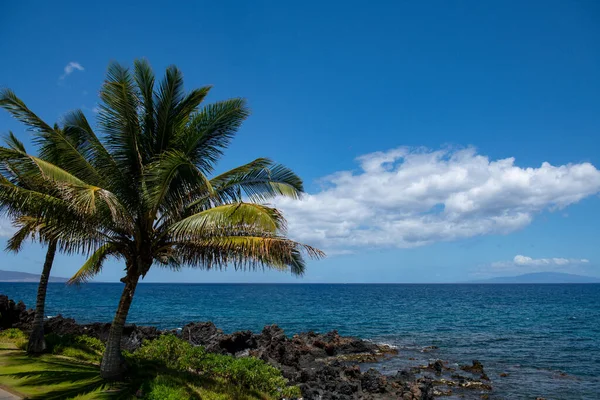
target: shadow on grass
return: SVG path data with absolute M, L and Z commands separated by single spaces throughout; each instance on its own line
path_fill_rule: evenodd
M 158 384 L 164 387 L 168 387 L 177 392 L 185 392 L 181 398 L 196 400 L 203 400 L 221 399 L 234 400 L 271 400 L 272 398 L 258 391 L 242 387 L 243 386 L 233 384 L 223 378 L 215 377 L 205 374 L 200 374 L 190 371 L 183 371 L 179 369 L 172 369 L 148 360 L 137 360 L 130 376 L 130 378 L 136 387 L 141 388 L 143 393 L 147 393 L 150 388 L 154 393 L 161 393 L 151 385 Z M 154 394 L 153 399 L 158 398 L 156 394 Z
M 98 366 L 60 358 L 55 356 L 45 355 L 35 357 L 27 355 L 23 352 L 12 351 L 14 352 L 2 352 L 2 372 L 0 377 L 7 377 L 14 380 L 14 388 L 24 393 L 28 399 L 44 400 L 67 399 L 79 396 L 85 398 L 108 399 L 130 399 L 132 395 L 132 388 L 126 383 L 110 384 L 100 378 Z
M 13 380 L 8 385 L 21 392 L 31 400 L 54 400 L 75 398 L 109 400 L 133 399 L 140 388 L 143 394 L 154 392 L 154 399 L 160 391 L 157 386 L 173 391 L 182 393 L 182 398 L 195 400 L 210 399 L 253 400 L 270 398 L 259 392 L 241 388 L 222 379 L 190 372 L 172 369 L 150 362 L 138 360 L 130 364 L 126 381 L 117 383 L 110 383 L 102 379 L 99 374 L 99 366 L 53 355 L 29 356 L 23 351 L 0 351 L 0 356 L 2 371 L 0 378 L 7 377 Z

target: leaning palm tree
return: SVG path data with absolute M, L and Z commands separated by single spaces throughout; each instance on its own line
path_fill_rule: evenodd
M 69 113 L 65 118 L 60 137 L 45 133 L 28 109 L 16 102 L 11 105 L 14 116 L 34 127 L 40 138 L 42 149 L 50 140 L 58 143 L 64 168 L 31 155 L 17 160 L 27 167 L 28 178 L 42 182 L 50 188 L 45 192 L 29 193 L 14 185 L 6 188 L 0 200 L 7 210 L 23 212 L 35 217 L 66 251 L 89 252 L 89 258 L 71 279 L 71 283 L 84 282 L 100 272 L 106 260 L 111 257 L 124 260 L 123 291 L 110 330 L 106 350 L 101 363 L 101 375 L 107 379 L 120 379 L 124 371 L 120 346 L 123 328 L 139 281 L 155 265 L 176 270 L 188 266 L 205 269 L 218 268 L 274 268 L 301 275 L 305 268 L 304 254 L 317 258 L 323 255 L 321 251 L 286 238 L 285 219 L 277 209 L 263 203 L 276 196 L 300 197 L 303 191 L 302 181 L 290 169 L 261 158 L 210 178 L 215 166 L 249 112 L 245 101 L 237 98 L 200 106 L 210 87 L 184 92 L 182 74 L 176 67 L 169 67 L 162 82 L 156 86 L 154 74 L 146 61 L 135 61 L 133 72 L 115 63 L 111 64 L 101 90 L 98 123 L 101 134 L 96 136 L 82 112 Z M 65 203 L 69 209 L 62 221 Z
M 57 189 L 45 179 L 40 179 L 38 168 L 31 161 L 23 143 L 10 131 L 5 140 L 6 147 L 0 148 L 0 188 L 5 190 L 4 195 L 11 193 L 18 187 L 22 189 L 19 207 L 11 208 L 1 202 L 4 196 L 0 196 L 0 209 L 8 212 L 18 230 L 7 242 L 6 251 L 20 252 L 23 243 L 27 238 L 36 239 L 48 245 L 37 292 L 34 319 L 27 346 L 28 353 L 35 354 L 43 353 L 46 349 L 44 326 L 45 302 L 48 282 L 59 242 L 52 229 L 38 217 L 27 215 L 27 210 L 31 210 L 41 199 L 47 201 L 52 198 L 53 204 L 52 209 L 63 223 L 69 218 L 79 219 L 81 215 L 76 214 L 69 204 L 55 197 Z M 72 147 L 66 134 L 55 123 L 52 127 L 37 116 L 9 89 L 0 90 L 0 105 L 36 133 L 35 140 L 38 145 L 41 160 L 69 170 L 71 164 L 67 150 Z M 62 241 L 62 247 L 70 252 L 73 248 L 72 243 Z
M 44 235 L 45 228 L 37 219 L 20 213 L 14 218 L 13 223 L 20 228 L 8 241 L 6 249 L 15 252 L 20 251 L 22 244 L 26 238 L 30 237 L 34 239 L 38 237 L 41 242 L 45 242 L 48 246 L 37 291 L 34 319 L 27 346 L 27 352 L 31 354 L 43 353 L 46 349 L 44 330 L 45 301 L 48 283 L 57 248 L 57 241 L 50 235 Z M 29 190 L 46 190 L 43 186 L 36 186 L 34 181 L 26 178 L 27 174 L 19 168 L 19 163 L 13 163 L 3 157 L 0 161 L 0 172 L 2 179 Z M 12 153 L 19 158 L 27 155 L 23 144 L 10 131 L 6 139 L 6 144 Z M 0 93 L 0 105 L 3 105 L 4 93 Z

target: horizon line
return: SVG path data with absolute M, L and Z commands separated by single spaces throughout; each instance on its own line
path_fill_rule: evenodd
M 600 284 L 600 282 L 300 282 L 296 283 L 292 282 L 139 282 L 139 284 L 148 284 L 146 285 L 159 284 L 186 285 L 559 285 L 582 284 Z M 121 284 L 121 281 L 92 281 L 78 286 L 90 284 Z M 0 283 L 40 283 L 35 281 L 8 281 L 0 280 Z M 66 282 L 47 282 L 50 284 L 66 284 Z

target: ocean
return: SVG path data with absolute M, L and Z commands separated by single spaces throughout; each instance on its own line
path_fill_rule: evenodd
M 127 323 L 175 329 L 193 321 L 212 321 L 224 331 L 247 330 L 259 331 L 267 324 L 278 324 L 289 334 L 311 330 L 322 332 L 337 329 L 342 335 L 352 335 L 397 346 L 401 355 L 372 365 L 386 373 L 411 365 L 423 364 L 436 359 L 446 360 L 451 364 L 467 364 L 476 359 L 482 362 L 494 388 L 490 399 L 534 399 L 539 396 L 548 399 L 600 399 L 600 284 L 498 285 L 446 284 L 139 284 Z M 116 283 L 92 283 L 77 288 L 51 282 L 48 291 L 46 313 L 51 316 L 59 314 L 74 318 L 81 323 L 112 320 L 123 285 Z M 34 307 L 37 283 L 0 283 L 0 292 L 16 300 L 22 300 L 30 307 Z M 428 346 L 438 346 L 433 351 L 424 351 Z

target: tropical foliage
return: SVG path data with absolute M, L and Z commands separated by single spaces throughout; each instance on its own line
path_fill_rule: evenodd
M 25 349 L 28 341 L 27 335 L 19 329 L 13 328 L 0 331 L 0 344 L 5 343 L 9 343 L 14 344 L 17 348 L 21 349 Z
M 13 214 L 16 224 L 22 228 L 8 241 L 7 250 L 19 252 L 24 239 L 29 236 L 34 238 L 38 237 L 43 242 L 47 242 L 48 247 L 38 287 L 34 320 L 27 347 L 29 353 L 38 354 L 46 351 L 46 345 L 44 337 L 44 320 L 45 302 L 47 287 L 56 252 L 57 244 L 55 239 L 50 235 L 42 235 L 43 224 L 34 216 L 15 210 Z M 20 169 L 20 163 L 11 162 L 11 156 L 5 154 L 0 165 L 0 183 L 3 183 L 2 179 L 8 180 L 12 184 L 29 191 L 45 190 L 44 186 L 36 187 L 36 181 L 27 178 L 27 174 Z M 12 158 L 27 156 L 23 143 L 19 141 L 13 133 L 9 132 L 6 141 L 6 145 L 13 153 Z M 15 96 L 8 92 L 0 93 L 0 106 L 10 105 L 10 99 Z
M 261 158 L 212 177 L 217 163 L 249 113 L 245 100 L 237 98 L 201 106 L 210 88 L 204 87 L 184 92 L 182 73 L 175 67 L 169 67 L 161 83 L 155 83 L 155 77 L 147 61 L 137 60 L 132 71 L 116 63 L 111 64 L 101 91 L 98 118 L 99 136 L 95 133 L 81 110 L 66 115 L 61 126 L 49 126 L 36 115 L 11 91 L 5 89 L 0 95 L 0 105 L 33 131 L 39 156 L 30 155 L 20 144 L 0 148 L 0 207 L 3 212 L 13 218 L 20 229 L 10 241 L 16 249 L 28 236 L 53 237 L 60 251 L 89 254 L 89 258 L 71 280 L 73 284 L 85 282 L 100 272 L 109 257 L 124 260 L 123 292 L 111 329 L 101 366 L 102 376 L 109 379 L 121 378 L 124 366 L 120 348 L 121 334 L 139 279 L 144 277 L 153 265 L 177 270 L 185 266 L 204 269 L 232 267 L 237 268 L 274 268 L 302 275 L 305 267 L 303 255 L 321 257 L 320 250 L 287 239 L 285 219 L 278 210 L 263 203 L 276 196 L 300 197 L 303 191 L 302 180 L 286 167 Z
M 110 383 L 99 378 L 99 353 L 104 347 L 103 343 L 94 337 L 48 334 L 46 340 L 51 353 L 31 358 L 14 349 L 27 335 L 16 329 L 0 332 L 0 344 L 12 344 L 11 347 L 0 348 L 0 385 L 6 385 L 20 392 L 29 399 L 128 399 L 142 398 L 147 400 L 186 399 L 203 399 L 272 400 L 284 398 L 299 398 L 301 394 L 298 387 L 290 386 L 279 370 L 254 357 L 236 358 L 232 356 L 208 353 L 201 347 L 196 347 L 181 339 L 171 335 L 162 336 L 152 341 L 145 341 L 139 349 L 126 355 L 130 373 L 127 382 Z
M 165 335 L 151 341 L 146 341 L 140 349 L 136 350 L 131 357 L 139 362 L 146 361 L 154 365 L 159 371 L 163 368 L 182 373 L 189 371 L 193 371 L 200 376 L 212 379 L 221 379 L 247 391 L 255 391 L 267 394 L 274 397 L 300 397 L 301 393 L 297 387 L 290 386 L 279 370 L 254 357 L 247 357 L 237 358 L 226 355 L 207 353 L 203 347 L 196 347 L 187 342 L 172 335 Z

